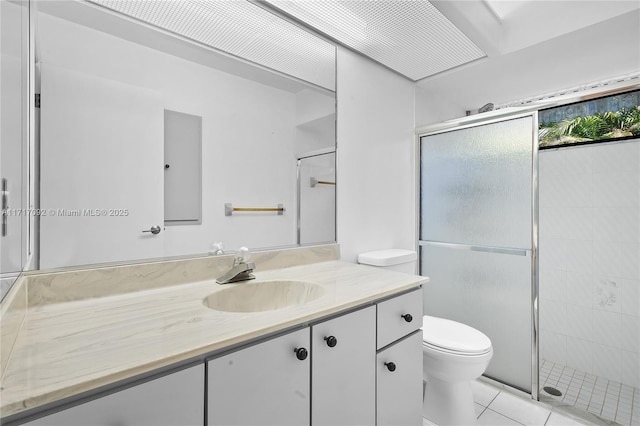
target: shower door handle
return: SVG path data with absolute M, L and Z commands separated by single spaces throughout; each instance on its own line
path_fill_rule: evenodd
M 526 248 L 516 248 L 504 247 L 486 246 L 452 243 L 435 241 L 423 240 L 419 240 L 419 246 L 433 246 L 444 247 L 452 249 L 456 249 L 491 253 L 524 256 L 530 256 L 533 250 Z

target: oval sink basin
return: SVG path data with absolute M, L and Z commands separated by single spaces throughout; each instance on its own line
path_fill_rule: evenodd
M 324 294 L 324 288 L 317 284 L 301 281 L 254 281 L 246 283 L 238 283 L 207 296 L 204 300 L 204 305 L 213 310 L 229 312 L 259 312 L 276 310 L 307 303 L 317 299 Z

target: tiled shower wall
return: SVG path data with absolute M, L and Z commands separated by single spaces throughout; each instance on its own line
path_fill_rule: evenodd
M 541 358 L 634 387 L 640 387 L 640 139 L 539 151 L 539 183 L 540 349 Z

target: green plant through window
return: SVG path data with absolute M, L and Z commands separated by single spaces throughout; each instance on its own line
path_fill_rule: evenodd
M 540 113 L 539 136 L 539 147 L 558 146 L 628 137 L 640 137 L 640 105 L 624 106 L 616 111 L 596 112 L 589 115 L 579 115 L 571 117 L 571 115 L 576 115 L 576 110 L 584 110 L 588 105 L 592 110 L 594 105 L 589 105 L 585 103 L 546 110 L 551 113 L 544 112 Z M 564 119 L 543 121 L 546 117 L 553 118 L 559 116 L 570 116 Z M 600 104 L 604 102 L 597 100 Z M 640 103 L 636 101 L 632 103 Z

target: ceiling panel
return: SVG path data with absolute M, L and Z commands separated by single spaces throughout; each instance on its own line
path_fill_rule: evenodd
M 415 81 L 484 57 L 485 53 L 481 50 L 428 1 L 424 0 L 407 1 L 389 0 L 365 1 L 316 1 L 268 0 L 266 1 L 285 13 L 309 25 L 330 37 Z
M 217 1 L 203 0 L 159 0 L 155 1 L 141 0 L 89 0 L 94 3 L 187 38 L 284 73 L 329 89 L 335 90 L 335 46 L 303 29 L 250 2 L 243 0 Z

